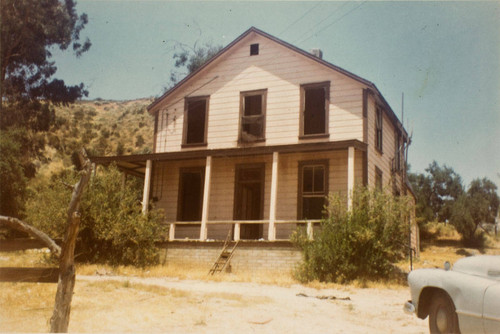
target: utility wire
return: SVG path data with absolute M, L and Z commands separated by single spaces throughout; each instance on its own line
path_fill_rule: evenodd
M 319 22 L 317 23 L 312 27 L 301 35 L 297 39 L 292 42 L 295 43 L 310 32 L 312 31 L 318 26 L 325 21 L 331 17 L 336 13 L 343 7 L 348 4 L 348 2 L 344 2 L 342 5 L 334 9 L 329 15 Z
M 312 7 L 301 16 L 286 27 L 283 31 L 278 34 L 281 35 L 287 31 L 290 28 L 307 15 L 313 10 L 317 7 L 322 4 L 322 0 L 321 2 L 319 2 L 314 6 Z
M 305 38 L 303 38 L 297 41 L 296 43 L 300 43 L 305 41 L 312 37 L 312 36 L 316 35 L 320 33 L 326 29 L 337 23 L 345 17 L 362 6 L 362 5 L 368 1 L 369 0 L 366 0 L 362 2 L 362 3 L 355 7 L 350 10 L 340 17 L 321 29 Z M 324 21 L 323 19 L 320 23 Z M 330 14 L 329 18 L 331 16 Z

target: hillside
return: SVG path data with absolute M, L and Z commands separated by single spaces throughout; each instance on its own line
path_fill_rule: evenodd
M 44 158 L 39 159 L 36 163 L 38 170 L 38 176 L 43 178 L 72 165 L 71 156 L 75 151 L 85 148 L 89 154 L 95 156 L 133 154 L 147 153 L 152 152 L 153 144 L 153 134 L 154 118 L 147 113 L 146 108 L 152 101 L 150 98 L 130 101 L 108 101 L 104 100 L 86 101 L 80 101 L 68 106 L 56 107 L 55 116 L 55 123 L 49 132 L 43 134 L 45 144 Z

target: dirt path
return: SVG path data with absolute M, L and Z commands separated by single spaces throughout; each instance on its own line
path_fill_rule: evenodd
M 78 276 L 77 288 L 75 292 L 70 331 L 87 332 L 149 332 L 206 333 L 347 333 L 427 333 L 427 322 L 405 314 L 402 309 L 402 305 L 409 297 L 409 289 L 359 289 L 350 287 L 343 289 L 323 289 L 319 290 L 298 285 L 290 287 L 282 287 L 250 283 L 220 282 L 181 280 L 166 278 L 137 278 L 113 276 Z M 89 293 L 92 286 L 103 286 L 102 282 L 110 284 L 100 292 L 98 297 Z M 97 303 L 101 306 L 88 308 L 84 305 Z M 336 299 L 317 299 L 322 296 Z M 130 294 L 132 288 L 134 293 Z

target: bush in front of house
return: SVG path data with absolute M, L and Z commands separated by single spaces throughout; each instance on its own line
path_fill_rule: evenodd
M 409 234 L 408 220 L 410 216 L 411 206 L 408 198 L 394 196 L 384 191 L 378 191 L 359 188 L 354 191 L 352 211 L 347 210 L 347 200 L 345 196 L 335 195 L 329 195 L 327 210 L 327 218 L 322 221 L 320 229 L 314 236 L 314 240 L 308 240 L 303 231 L 297 231 L 292 239 L 303 250 L 303 261 L 296 271 L 296 277 L 303 282 L 315 280 L 330 282 L 344 283 L 354 280 L 370 280 L 386 278 L 395 270 L 393 264 L 404 257 L 408 250 Z
M 113 166 L 99 170 L 97 174 L 92 178 L 84 192 L 80 204 L 81 219 L 75 254 L 77 260 L 86 262 L 105 263 L 112 265 L 133 265 L 141 267 L 157 264 L 159 260 L 159 252 L 154 243 L 167 233 L 161 223 L 162 217 L 160 211 L 150 209 L 147 215 L 142 214 L 142 206 L 140 200 L 142 192 L 141 180 L 130 176 L 124 184 L 121 172 Z M 41 182 L 32 192 L 32 196 L 27 205 L 27 221 L 48 234 L 53 238 L 63 238 L 66 222 L 66 214 L 72 191 L 66 186 L 75 184 L 79 178 L 76 172 L 67 170 L 53 177 L 49 182 Z

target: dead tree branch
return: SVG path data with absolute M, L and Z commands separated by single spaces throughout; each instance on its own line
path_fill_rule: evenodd
M 80 200 L 84 189 L 90 179 L 92 167 L 90 161 L 86 155 L 85 151 L 81 151 L 79 159 L 84 162 L 82 165 L 81 177 L 78 183 L 74 186 L 72 196 L 67 213 L 67 228 L 61 252 L 59 267 L 59 277 L 53 314 L 50 321 L 51 325 L 51 332 L 67 332 L 69 323 L 72 297 L 75 283 L 74 249 L 80 221 L 80 215 L 78 211 Z
M 51 251 L 55 256 L 59 257 L 61 254 L 61 249 L 48 235 L 32 226 L 16 218 L 4 216 L 0 216 L 0 223 L 3 223 L 8 226 L 14 229 L 27 233 L 31 236 L 37 239 L 42 241 Z

